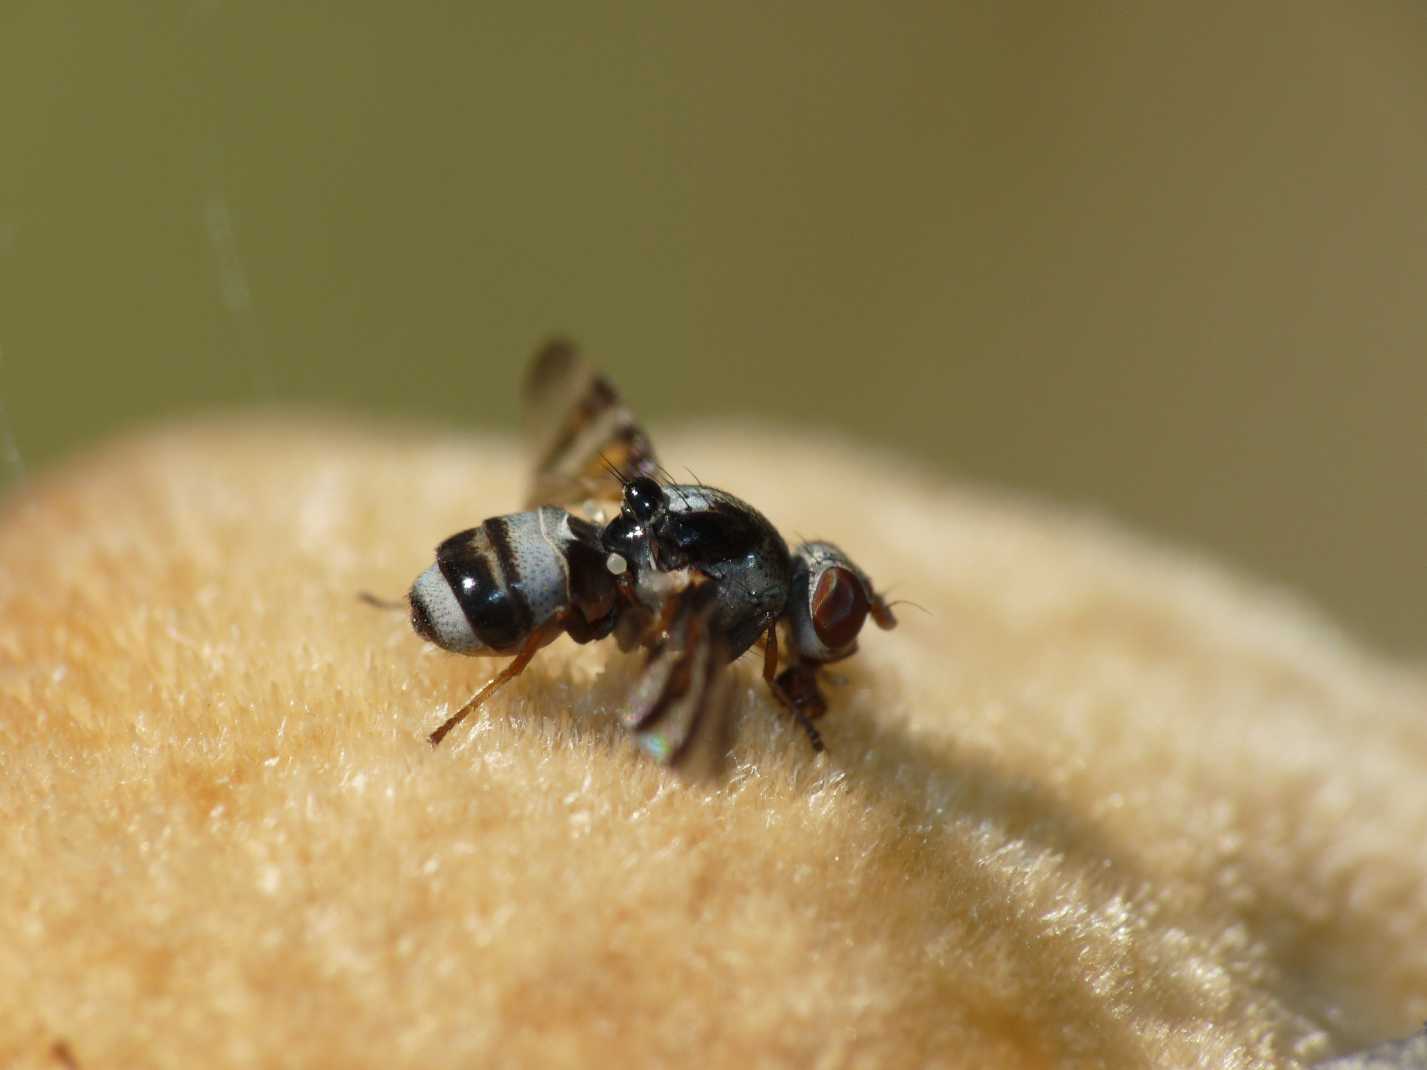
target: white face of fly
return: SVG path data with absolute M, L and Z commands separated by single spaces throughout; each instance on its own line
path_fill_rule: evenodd
M 890 610 L 876 593 L 867 575 L 836 546 L 823 540 L 800 544 L 794 551 L 795 565 L 793 600 L 788 617 L 793 644 L 801 656 L 812 662 L 825 663 L 844 659 L 857 651 L 857 636 L 869 614 L 884 629 L 894 627 L 896 622 Z

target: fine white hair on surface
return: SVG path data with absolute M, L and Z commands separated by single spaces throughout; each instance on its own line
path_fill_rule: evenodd
M 643 754 L 669 742 L 622 724 L 657 679 L 615 642 L 553 642 L 444 746 L 432 750 L 427 732 L 495 668 L 426 649 L 404 620 L 351 605 L 359 588 L 394 589 L 431 563 L 431 541 L 519 498 L 515 444 L 247 415 L 116 441 L 24 485 L 0 512 L 0 811 L 21 816 L 1 826 L 0 1063 L 51 1067 L 60 1026 L 78 1065 L 473 1065 L 607 1062 L 612 1028 L 630 1065 L 762 1066 L 1143 1067 L 1291 1070 L 1413 1032 L 1427 1015 L 1427 718 L 1427 678 L 1379 659 L 1319 616 L 1220 566 L 1045 504 L 968 489 L 844 440 L 732 429 L 660 442 L 761 508 L 785 531 L 826 531 L 873 575 L 899 583 L 932 613 L 868 637 L 832 692 L 818 759 L 759 677 L 756 655 L 723 669 L 738 710 L 729 782 L 694 787 Z M 436 568 L 421 580 L 422 630 L 459 626 Z M 322 489 L 324 539 L 285 539 L 301 509 L 293 485 Z M 306 1000 L 317 977 L 334 998 Z

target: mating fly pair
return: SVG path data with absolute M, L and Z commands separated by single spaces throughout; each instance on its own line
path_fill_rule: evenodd
M 813 721 L 828 708 L 818 683 L 819 668 L 855 653 L 858 635 L 868 615 L 884 630 L 896 626 L 895 616 L 864 573 L 831 542 L 805 542 L 791 551 L 773 526 L 756 509 L 721 489 L 664 479 L 650 442 L 609 382 L 590 368 L 569 344 L 556 340 L 535 354 L 522 397 L 537 464 L 525 512 L 491 518 L 440 543 L 434 564 L 417 578 L 409 594 L 413 627 L 423 638 L 458 654 L 513 657 L 507 665 L 429 737 L 433 745 L 525 667 L 542 647 L 564 633 L 581 644 L 613 635 L 622 649 L 646 648 L 649 657 L 621 717 L 647 754 L 693 775 L 715 772 L 726 756 L 732 691 L 729 663 L 762 641 L 764 679 L 781 705 L 802 727 L 816 751 L 823 745 Z M 780 628 L 788 664 L 780 673 Z

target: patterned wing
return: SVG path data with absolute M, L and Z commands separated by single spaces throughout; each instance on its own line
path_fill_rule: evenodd
M 693 779 L 712 779 L 722 771 L 731 741 L 730 723 L 734 696 L 727 647 L 708 625 L 716 605 L 716 589 L 711 583 L 689 587 L 673 597 L 678 599 L 666 637 L 654 648 L 633 692 L 623 720 L 647 755 Z
M 559 339 L 549 342 L 536 353 L 527 374 L 523 394 L 526 428 L 536 466 L 526 506 L 552 505 L 580 509 L 595 517 L 611 505 L 617 511 L 623 483 L 641 476 L 653 476 L 658 468 L 651 441 L 609 381 L 590 367 L 571 343 Z

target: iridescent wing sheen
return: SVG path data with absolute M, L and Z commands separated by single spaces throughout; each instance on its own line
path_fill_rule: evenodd
M 659 468 L 650 440 L 609 380 L 594 370 L 568 341 L 555 339 L 536 352 L 527 373 L 522 396 L 526 430 L 535 465 L 527 506 L 554 505 L 580 511 L 592 516 L 617 512 L 624 482 L 643 476 L 653 477 Z
M 712 779 L 721 772 L 730 747 L 734 681 L 728 667 L 728 648 L 709 624 L 716 602 L 714 585 L 704 583 L 672 596 L 678 600 L 665 637 L 651 652 L 647 664 L 630 695 L 623 720 L 645 754 L 693 779 Z

